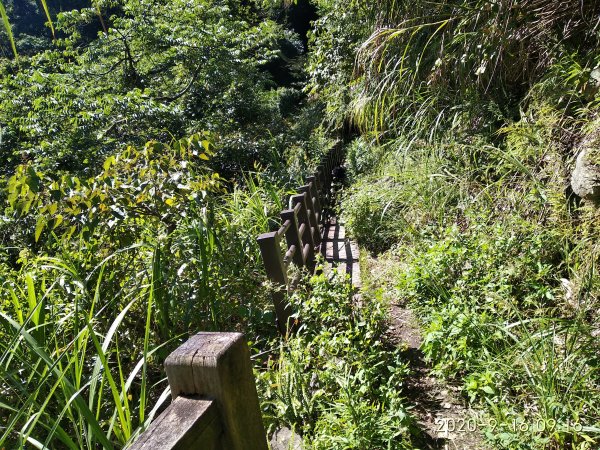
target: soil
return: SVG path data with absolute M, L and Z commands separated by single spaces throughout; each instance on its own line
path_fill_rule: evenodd
M 408 401 L 413 405 L 412 413 L 416 418 L 419 426 L 423 433 L 418 447 L 424 449 L 463 450 L 486 450 L 490 448 L 485 442 L 479 430 L 479 421 L 477 411 L 471 410 L 460 397 L 460 387 L 440 380 L 432 376 L 420 349 L 422 338 L 414 312 L 410 309 L 393 303 L 390 308 L 390 322 L 387 334 L 387 338 L 396 345 L 401 347 L 410 365 L 411 375 L 406 381 L 404 392 Z
M 492 448 L 485 442 L 479 423 L 478 412 L 468 407 L 460 395 L 460 387 L 439 379 L 432 375 L 420 348 L 422 336 L 415 312 L 405 305 L 401 305 L 394 299 L 390 297 L 390 318 L 386 338 L 392 344 L 401 348 L 409 364 L 411 375 L 406 381 L 404 391 L 407 401 L 412 404 L 412 413 L 415 417 L 422 434 L 416 443 L 418 449 L 453 450 L 487 450 Z M 373 288 L 384 287 L 384 292 L 394 292 L 393 286 L 383 287 L 391 278 L 390 261 L 367 258 L 369 260 L 361 262 L 366 266 L 364 272 L 369 274 L 368 284 Z

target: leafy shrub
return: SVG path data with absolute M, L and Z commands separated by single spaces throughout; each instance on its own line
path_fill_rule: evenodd
M 382 340 L 385 311 L 381 298 L 365 300 L 360 308 L 355 304 L 349 284 L 343 277 L 334 273 L 330 275 L 323 274 L 312 277 L 308 286 L 293 294 L 291 301 L 297 309 L 300 326 L 297 333 L 279 343 L 279 358 L 269 360 L 268 369 L 259 371 L 259 394 L 262 398 L 264 416 L 271 430 L 278 425 L 288 426 L 304 436 L 305 442 L 317 449 L 410 448 L 412 419 L 401 396 L 401 381 L 407 374 L 407 368 L 397 349 L 388 348 Z
M 375 177 L 361 179 L 356 183 L 344 194 L 343 209 L 343 218 L 348 231 L 362 245 L 376 253 L 386 250 L 402 236 L 403 216 L 408 206 L 399 194 L 398 186 L 393 179 L 379 179 Z

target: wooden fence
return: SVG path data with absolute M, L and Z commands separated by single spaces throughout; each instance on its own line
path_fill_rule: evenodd
M 191 338 L 171 354 L 164 363 L 173 401 L 169 407 L 153 421 L 151 425 L 129 449 L 138 450 L 268 450 L 247 343 L 240 333 L 213 333 L 201 332 Z M 290 263 L 313 270 L 321 239 L 321 228 L 327 214 L 326 208 L 331 202 L 332 170 L 342 162 L 342 145 L 332 148 L 315 172 L 289 201 L 289 208 L 281 212 L 282 225 L 278 230 L 260 235 L 258 240 L 267 275 L 280 289 L 273 292 L 279 330 L 286 334 L 292 312 L 287 302 L 285 292 L 288 288 L 287 269 Z M 281 245 L 281 238 L 285 235 L 285 253 Z
M 341 165 L 343 158 L 342 145 L 336 145 L 326 155 L 314 174 L 306 178 L 306 184 L 296 189 L 299 193 L 290 197 L 289 202 L 289 208 L 280 213 L 282 225 L 278 230 L 262 234 L 258 237 L 258 241 L 267 276 L 274 283 L 276 288 L 273 293 L 273 298 L 279 331 L 283 334 L 287 333 L 290 323 L 290 317 L 293 313 L 287 300 L 287 291 L 289 287 L 287 273 L 289 264 L 293 262 L 297 267 L 306 267 L 312 271 L 315 266 L 315 256 L 320 250 L 322 227 L 332 204 L 331 184 L 333 180 L 333 172 L 336 167 Z M 285 251 L 282 251 L 281 240 L 285 236 Z
M 198 333 L 167 357 L 165 365 L 173 402 L 150 426 L 129 449 L 136 450 L 267 450 L 267 443 L 247 344 L 241 333 Z

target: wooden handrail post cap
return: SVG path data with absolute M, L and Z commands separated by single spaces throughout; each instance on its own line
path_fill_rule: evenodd
M 219 410 L 223 424 L 224 434 L 223 450 L 267 450 L 266 438 L 247 343 L 241 333 L 216 333 L 202 332 L 193 336 L 166 359 L 165 366 L 173 400 L 181 395 L 194 396 L 214 400 Z

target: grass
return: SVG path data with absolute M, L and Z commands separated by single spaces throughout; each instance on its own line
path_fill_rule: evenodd
M 166 398 L 166 391 L 151 410 L 149 402 L 157 399 L 156 386 L 147 385 L 148 364 L 159 347 L 150 344 L 154 299 L 153 284 L 147 281 L 141 285 L 137 296 L 127 299 L 117 314 L 112 313 L 118 299 L 103 304 L 104 267 L 99 267 L 97 281 L 88 288 L 90 279 L 83 278 L 73 266 L 58 258 L 39 258 L 27 270 L 40 269 L 44 272 L 26 271 L 23 276 L 27 287 L 22 291 L 15 282 L 5 283 L 13 302 L 13 310 L 0 313 L 3 336 L 0 359 L 5 402 L 1 404 L 4 426 L 0 440 L 4 445 L 21 448 L 27 444 L 40 449 L 59 444 L 65 448 L 75 449 L 103 447 L 109 449 L 118 448 L 130 441 L 153 416 Z M 124 361 L 125 356 L 118 350 L 130 340 L 124 330 L 126 319 L 134 308 L 145 307 L 148 312 L 144 327 L 145 331 L 140 351 L 131 355 L 137 361 Z M 56 301 L 66 294 L 71 298 L 72 303 L 66 304 Z M 22 304 L 30 305 L 27 312 L 20 309 Z
M 267 427 L 270 432 L 281 426 L 288 427 L 300 435 L 308 448 L 321 449 L 391 449 L 411 448 L 417 429 L 402 395 L 402 381 L 408 374 L 407 365 L 401 358 L 398 350 L 386 344 L 383 335 L 386 313 L 385 301 L 379 296 L 364 298 L 360 306 L 354 303 L 349 281 L 334 272 L 329 274 L 322 273 L 311 278 L 307 285 L 302 284 L 290 300 L 297 310 L 301 326 L 296 334 L 279 340 L 270 347 L 276 350 L 265 365 L 258 365 L 258 390 Z
M 409 137 L 386 144 L 396 152 L 384 151 L 373 143 L 372 155 L 385 155 L 365 173 L 357 176 L 343 203 L 350 234 L 394 266 L 395 290 L 390 294 L 412 306 L 418 312 L 424 332 L 423 351 L 436 375 L 461 382 L 464 399 L 487 410 L 487 438 L 495 448 L 542 449 L 569 448 L 594 449 L 600 441 L 600 375 L 598 329 L 598 279 L 595 217 L 598 211 L 591 205 L 572 206 L 564 194 L 565 163 L 555 136 L 566 124 L 555 109 L 543 106 L 529 110 L 530 118 L 501 128 L 503 140 L 497 144 L 481 136 L 466 135 L 465 142 L 451 132 L 446 138 L 430 144 Z

